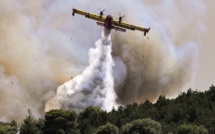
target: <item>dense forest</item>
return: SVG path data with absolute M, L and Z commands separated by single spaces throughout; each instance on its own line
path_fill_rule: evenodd
M 21 124 L 18 124 L 14 121 L 8 123 L 0 122 L 0 134 L 16 134 L 18 131 L 22 134 L 215 134 L 215 87 L 212 85 L 208 90 L 204 92 L 194 91 L 190 89 L 185 93 L 181 93 L 177 98 L 173 99 L 168 99 L 164 96 L 160 96 L 156 103 L 152 103 L 148 101 L 142 104 L 138 104 L 136 103 L 125 106 L 120 106 L 117 110 L 113 109 L 112 111 L 108 113 L 97 107 L 90 106 L 81 112 L 77 113 L 73 111 L 63 110 L 51 110 L 45 114 L 44 118 L 36 119 L 31 114 L 31 110 L 28 111 L 29 115 L 23 120 Z

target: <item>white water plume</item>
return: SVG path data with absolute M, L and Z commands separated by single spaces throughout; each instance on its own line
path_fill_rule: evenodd
M 76 76 L 71 80 L 65 83 L 58 88 L 57 91 L 56 99 L 58 100 L 59 104 L 59 108 L 67 109 L 71 109 L 77 111 L 79 111 L 85 108 L 90 105 L 96 106 L 100 106 L 103 109 L 109 111 L 116 105 L 115 99 L 116 97 L 114 89 L 114 85 L 112 73 L 113 60 L 111 54 L 111 48 L 112 44 L 110 36 L 105 36 L 103 32 L 102 33 L 102 37 L 95 43 L 96 47 L 97 48 L 91 48 L 89 51 L 89 66 L 84 70 L 82 74 Z

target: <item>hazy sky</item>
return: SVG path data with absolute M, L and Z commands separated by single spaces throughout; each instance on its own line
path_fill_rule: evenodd
M 142 33 L 128 30 L 126 33 L 112 32 L 111 36 L 113 41 L 112 50 L 113 59 L 116 65 L 114 69 L 114 83 L 117 95 L 122 104 L 126 104 L 136 102 L 143 102 L 147 99 L 154 101 L 159 95 L 164 94 L 168 96 L 175 95 L 189 88 L 201 90 L 206 90 L 213 84 L 215 84 L 215 63 L 213 58 L 215 57 L 215 45 L 213 40 L 215 33 L 214 0 L 202 1 L 204 0 L 194 0 L 190 1 L 182 0 L 178 1 L 164 0 L 153 1 L 149 0 L 113 0 L 50 0 L 40 1 L 18 0 L 0 0 L 0 109 L 0 120 L 22 119 L 27 113 L 27 109 L 31 109 L 36 117 L 41 116 L 44 112 L 45 105 L 48 100 L 55 95 L 58 86 L 69 80 L 82 72 L 88 65 L 88 52 L 90 48 L 95 47 L 95 42 L 100 38 L 100 34 L 103 28 L 96 25 L 95 21 L 87 19 L 80 15 L 72 16 L 72 8 L 79 8 L 88 12 L 99 13 L 98 8 L 106 8 L 105 15 L 110 14 L 116 18 L 120 12 L 126 15 L 125 21 L 147 27 L 152 27 L 148 35 L 149 39 L 143 37 Z M 18 115 L 10 111 L 16 111 L 21 114 Z M 193 81 L 187 84 L 190 80 Z
M 206 30 L 204 34 L 203 35 L 202 42 L 200 46 L 199 53 L 199 66 L 197 70 L 196 77 L 195 77 L 196 79 L 191 88 L 202 90 L 206 90 L 213 84 L 215 84 L 215 59 L 214 61 L 215 53 L 215 45 L 214 41 L 215 29 L 215 15 L 214 17 L 215 9 L 215 1 L 213 0 L 204 1 L 206 2 L 206 4 L 207 8 L 205 20 Z

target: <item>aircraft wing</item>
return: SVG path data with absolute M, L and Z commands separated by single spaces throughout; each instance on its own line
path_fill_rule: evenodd
M 150 29 L 149 27 L 148 29 L 143 27 L 138 26 L 123 22 L 117 20 L 113 20 L 114 25 L 120 27 L 132 30 L 135 30 L 133 31 L 138 30 L 144 32 L 144 34 L 145 36 L 147 32 L 148 33 Z
M 74 17 L 75 13 L 82 15 L 86 17 L 97 21 L 104 22 L 105 18 L 104 16 L 94 14 L 90 13 L 88 13 L 84 11 L 77 9 L 73 9 L 73 13 L 72 14 Z

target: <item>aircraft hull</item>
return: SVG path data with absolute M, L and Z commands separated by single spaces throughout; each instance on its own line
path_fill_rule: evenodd
M 109 29 L 105 27 L 104 26 L 104 30 L 102 31 L 104 31 L 104 35 L 107 36 L 109 36 L 111 32 L 111 29 Z

